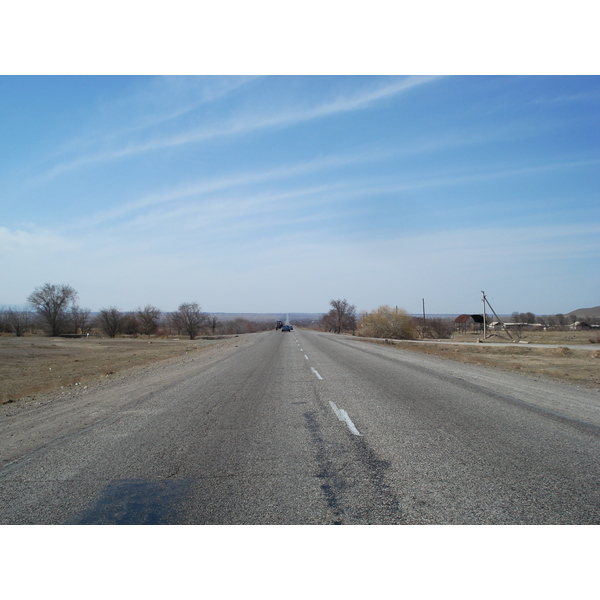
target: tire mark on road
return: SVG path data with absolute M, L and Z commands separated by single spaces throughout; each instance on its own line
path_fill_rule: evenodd
M 319 470 L 316 477 L 325 481 L 320 486 L 325 498 L 328 506 L 331 510 L 333 515 L 332 520 L 332 524 L 337 525 L 343 524 L 344 512 L 340 505 L 340 493 L 347 487 L 344 479 L 335 468 L 332 462 L 328 457 L 325 441 L 322 436 L 320 426 L 314 412 L 305 412 L 304 415 L 306 426 L 311 436 L 311 440 L 315 446 L 316 450 L 316 459 Z
M 318 468 L 316 476 L 321 481 L 320 488 L 332 513 L 331 524 L 406 524 L 406 519 L 402 512 L 399 499 L 386 479 L 386 472 L 392 465 L 387 461 L 381 460 L 373 449 L 365 442 L 364 438 L 352 437 L 351 445 L 326 440 L 316 412 L 304 412 L 305 424 L 315 449 L 315 458 Z

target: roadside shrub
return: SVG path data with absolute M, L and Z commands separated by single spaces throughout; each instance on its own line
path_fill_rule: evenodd
M 221 333 L 227 335 L 231 335 L 247 333 L 253 333 L 272 329 L 272 322 L 253 321 L 243 318 L 236 318 L 234 320 L 222 323 L 220 329 Z M 215 331 L 211 329 L 211 331 Z
M 455 328 L 455 324 L 452 319 L 434 318 L 429 318 L 425 320 L 421 317 L 413 317 L 413 321 L 418 330 L 423 338 L 442 339 L 447 339 L 451 338 Z
M 383 305 L 376 310 L 365 314 L 361 319 L 358 327 L 357 334 L 363 337 L 368 337 L 398 339 L 415 339 L 418 334 L 417 329 L 413 320 L 404 309 L 394 309 L 387 305 Z
M 451 338 L 454 330 L 454 322 L 450 319 L 434 318 L 427 321 L 427 325 L 429 330 L 429 334 L 432 338 L 441 339 L 446 339 Z

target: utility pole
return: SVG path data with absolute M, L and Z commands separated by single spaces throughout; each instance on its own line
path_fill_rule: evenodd
M 486 298 L 485 293 L 486 292 L 482 291 L 483 312 L 483 326 L 484 340 L 485 340 L 487 336 L 486 325 Z
M 424 339 L 425 337 L 426 325 L 425 306 L 424 298 L 422 299 L 423 315 L 423 331 L 422 333 Z
M 484 310 L 483 314 L 484 320 L 484 340 L 486 336 L 485 333 L 486 326 L 485 319 L 485 308 L 486 304 L 491 310 L 495 317 L 509 337 L 511 339 L 513 339 L 512 336 L 504 323 L 502 322 L 487 299 L 484 291 L 482 291 L 483 310 Z

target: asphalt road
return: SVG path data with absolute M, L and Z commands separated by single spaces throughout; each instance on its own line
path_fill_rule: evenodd
M 0 412 L 0 524 L 600 524 L 600 395 L 598 391 L 545 382 L 470 365 L 463 365 L 335 335 L 296 330 L 288 332 L 274 331 L 246 336 L 217 351 L 159 364 L 74 397 L 21 406 L 5 405 Z

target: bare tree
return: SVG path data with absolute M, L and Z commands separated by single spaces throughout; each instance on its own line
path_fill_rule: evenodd
M 233 320 L 226 323 L 225 330 L 229 335 L 237 334 L 254 333 L 263 329 L 262 325 L 257 322 L 254 322 L 244 318 L 237 318 Z
M 113 306 L 109 308 L 101 309 L 97 318 L 97 324 L 102 331 L 111 338 L 115 338 L 118 334 L 122 332 L 124 319 L 123 313 Z
M 189 337 L 192 340 L 199 334 L 207 319 L 207 315 L 201 311 L 201 307 L 195 303 L 184 303 L 179 306 L 177 311 L 171 314 L 171 319 L 173 324 L 180 333 L 185 332 Z
M 355 332 L 357 324 L 356 313 L 356 307 L 349 304 L 346 299 L 343 300 L 331 300 L 330 304 L 333 308 L 322 318 L 322 322 L 326 329 L 339 334 L 345 331 L 350 331 Z
M 68 321 L 68 310 L 70 306 L 74 305 L 77 297 L 77 293 L 71 286 L 64 284 L 57 285 L 47 283 L 42 286 L 35 288 L 28 298 L 28 302 L 33 304 L 51 336 L 56 336 L 63 332 L 67 325 Z
M 141 324 L 138 317 L 137 312 L 127 312 L 123 314 L 122 327 L 122 333 L 129 335 L 137 336 L 141 331 Z
M 32 321 L 32 312 L 28 309 L 24 309 L 20 310 L 11 308 L 10 307 L 6 310 L 5 317 L 7 326 L 17 337 L 21 337 L 30 328 Z
M 524 313 L 515 311 L 511 315 L 514 323 L 520 323 L 524 325 L 533 324 L 536 322 L 536 314 L 529 312 Z
M 140 332 L 146 335 L 154 335 L 157 331 L 161 316 L 161 310 L 151 305 L 147 305 L 143 308 L 138 308 L 137 312 L 137 316 L 140 323 Z
M 446 339 L 451 338 L 454 330 L 454 324 L 452 319 L 430 318 L 427 322 L 427 328 L 432 338 L 439 339 Z
M 92 326 L 91 311 L 87 308 L 82 308 L 76 305 L 71 307 L 70 318 L 75 334 L 79 332 L 82 334 L 89 333 Z
M 215 334 L 217 327 L 220 323 L 217 317 L 213 315 L 208 317 L 208 325 L 210 328 L 213 335 Z
M 454 320 L 446 318 L 428 318 L 425 320 L 421 317 L 411 317 L 415 325 L 420 332 L 422 337 L 436 339 L 446 339 L 451 338 L 455 327 Z
M 183 319 L 179 311 L 174 311 L 168 315 L 169 332 L 175 331 L 177 335 L 183 335 L 185 332 Z

